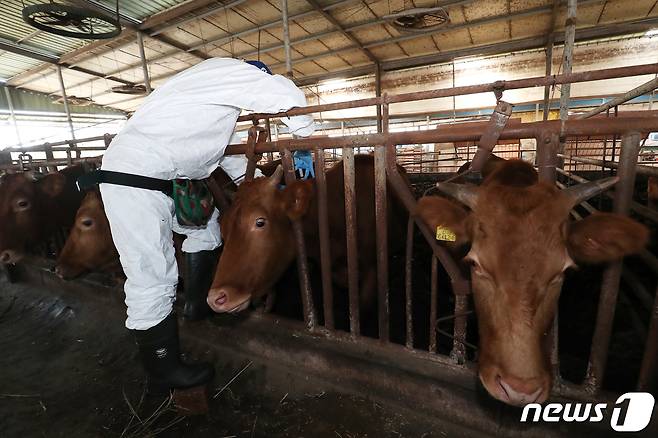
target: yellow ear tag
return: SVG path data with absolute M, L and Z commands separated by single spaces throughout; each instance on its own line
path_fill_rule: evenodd
M 443 241 L 455 242 L 456 240 L 456 234 L 451 230 L 445 227 L 439 225 L 436 229 L 436 240 Z

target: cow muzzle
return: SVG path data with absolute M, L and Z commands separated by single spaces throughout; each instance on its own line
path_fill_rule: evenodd
M 550 390 L 550 378 L 546 379 L 541 377 L 524 379 L 515 377 L 510 375 L 504 376 L 498 373 L 487 378 L 481 373 L 480 379 L 488 393 L 493 397 L 507 404 L 515 406 L 524 406 L 530 403 L 543 403 L 548 397 Z
M 242 292 L 237 289 L 232 287 L 224 286 L 225 287 L 213 288 L 209 291 L 207 300 L 208 304 L 215 313 L 238 313 L 248 308 L 251 300 L 251 294 Z

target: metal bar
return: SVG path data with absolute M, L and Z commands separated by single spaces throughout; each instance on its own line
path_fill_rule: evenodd
M 658 289 L 657 287 L 650 320 L 648 333 L 646 341 L 645 348 L 641 364 L 637 387 L 637 391 L 647 391 L 654 387 L 657 378 L 658 358 Z
M 582 157 L 575 157 L 562 154 L 558 154 L 559 157 L 570 160 L 584 163 L 596 165 L 600 165 L 612 169 L 618 169 L 620 165 L 618 162 L 607 161 L 590 158 Z M 636 168 L 637 173 L 643 175 L 658 176 L 658 167 L 647 166 L 641 165 L 637 165 Z
M 599 390 L 603 380 L 608 353 L 622 268 L 622 261 L 618 260 L 609 264 L 603 275 L 600 298 L 587 373 L 586 386 L 595 392 Z M 635 167 L 640 147 L 640 135 L 637 131 L 623 134 L 620 164 L 617 175 L 621 178 L 615 190 L 613 211 L 618 214 L 628 214 L 632 200 L 636 173 Z
M 12 97 L 8 87 L 5 84 L 4 91 L 7 101 L 11 122 L 14 128 L 17 141 L 18 145 L 22 148 L 22 143 L 19 129 L 15 115 Z
M 383 341 L 389 341 L 389 306 L 388 257 L 388 234 L 387 205 L 387 179 L 386 175 L 387 157 L 385 147 L 375 148 L 374 155 L 375 209 L 376 228 L 377 268 L 378 309 L 379 339 Z M 389 111 L 388 104 L 383 105 L 382 125 L 383 133 L 387 134 L 389 130 Z
M 438 291 L 438 259 L 432 255 L 431 266 L 430 293 L 430 310 L 429 343 L 429 353 L 437 353 L 437 335 Z
M 540 181 L 546 182 L 550 184 L 556 184 L 561 185 L 557 180 L 557 175 L 556 170 L 561 169 L 556 165 L 558 164 L 557 151 L 559 147 L 560 139 L 558 132 L 542 132 L 542 135 L 536 139 L 537 145 L 537 162 Z M 551 344 L 550 362 L 553 374 L 559 380 L 560 376 L 559 361 L 559 310 L 556 309 L 553 321 L 548 334 Z M 580 219 L 579 214 L 572 209 L 572 214 L 576 219 Z
M 244 180 L 247 182 L 253 180 L 255 175 L 255 171 L 257 167 L 257 162 L 260 160 L 254 152 L 257 143 L 258 137 L 258 126 L 251 126 L 248 131 L 247 145 L 247 149 L 245 155 L 247 158 L 247 166 L 245 172 Z
M 475 141 L 479 140 L 484 124 L 474 122 L 465 124 L 453 125 L 441 129 L 420 131 L 394 132 L 387 134 L 372 134 L 337 137 L 320 136 L 301 139 L 287 139 L 276 142 L 264 142 L 257 145 L 255 152 L 260 154 L 272 151 L 278 151 L 279 146 L 294 150 L 311 150 L 315 147 L 326 149 L 341 147 L 377 146 L 388 143 L 393 144 L 412 144 Z M 646 132 L 658 131 L 658 118 L 621 118 L 609 120 L 604 124 L 595 119 L 566 121 L 566 135 L 571 136 L 603 135 L 630 130 Z M 500 140 L 513 139 L 536 138 L 538 132 L 547 131 L 560 132 L 560 120 L 552 121 L 517 124 L 511 124 L 501 131 Z M 228 146 L 224 154 L 245 154 L 245 144 L 237 144 Z
M 492 114 L 487 127 L 479 141 L 477 150 L 469 167 L 469 171 L 480 172 L 486 163 L 498 141 L 501 132 L 505 127 L 512 113 L 513 106 L 507 102 L 499 101 L 496 106 Z
M 138 31 L 137 34 L 137 38 L 140 57 L 144 80 L 145 87 L 148 95 L 152 92 L 149 75 L 148 68 L 148 62 L 145 53 L 143 37 L 142 33 Z
M 283 26 L 283 32 L 284 50 L 285 58 L 286 76 L 292 79 L 292 65 L 289 28 L 288 9 L 288 4 L 287 0 L 281 0 L 281 6 Z
M 565 41 L 563 53 L 562 69 L 564 74 L 572 74 L 573 51 L 575 43 L 575 37 L 577 14 L 577 0 L 568 0 L 567 12 L 567 16 L 565 24 Z M 561 87 L 560 106 L 560 119 L 562 122 L 562 128 L 560 136 L 560 146 L 559 151 L 564 153 L 565 141 L 565 137 L 563 132 L 564 128 L 564 123 L 568 118 L 568 106 L 570 98 L 570 90 L 571 86 L 568 82 Z M 562 162 L 559 166 L 562 167 Z
M 327 199 L 327 189 L 325 167 L 324 150 L 315 148 L 315 169 L 318 205 L 318 224 L 319 232 L 321 272 L 323 293 L 324 325 L 327 329 L 333 329 L 335 325 L 333 308 L 334 306 L 332 276 L 331 268 L 330 239 Z
M 551 183 L 556 180 L 557 158 L 557 152 L 559 145 L 559 133 L 554 131 L 537 131 L 542 134 L 536 138 L 537 148 L 537 161 L 539 177 L 540 180 Z
M 304 319 L 307 329 L 314 330 L 316 326 L 317 322 L 313 301 L 310 279 L 308 269 L 307 254 L 302 226 L 300 221 L 297 220 L 292 222 L 297 249 L 297 265 L 299 273 L 299 281 L 301 289 L 301 296 L 304 315 Z M 285 173 L 285 180 L 287 185 L 293 184 L 296 180 L 292 155 L 291 151 L 285 148 L 281 150 L 281 158 Z
M 342 154 L 343 158 L 344 185 L 345 203 L 345 219 L 346 227 L 348 282 L 349 304 L 350 331 L 353 336 L 360 335 L 359 284 L 357 234 L 357 226 L 355 184 L 354 148 L 349 147 L 345 147 Z
M 554 29 L 561 0 L 554 0 L 553 3 L 552 11 L 548 33 L 546 40 L 546 62 L 545 75 L 550 76 L 552 72 L 552 67 L 553 49 L 555 37 Z M 543 120 L 547 121 L 550 111 L 550 93 L 551 87 L 547 85 L 544 88 L 543 115 Z
M 60 65 L 57 65 L 57 73 L 64 106 L 65 111 L 72 139 L 75 139 L 75 134 L 69 106 L 64 82 L 63 79 L 62 70 Z
M 468 296 L 464 293 L 456 293 L 455 298 L 455 315 L 453 333 L 453 347 L 450 356 L 457 364 L 464 364 L 466 361 L 466 341 L 467 325 L 468 305 Z
M 498 90 L 508 90 L 537 87 L 560 84 L 592 81 L 624 77 L 654 74 L 658 74 L 658 63 L 581 72 L 551 76 L 544 76 L 474 85 L 392 95 L 386 96 L 386 102 L 395 103 L 471 94 L 491 92 Z M 370 106 L 384 103 L 383 98 L 374 97 L 342 102 L 296 108 L 275 115 L 253 114 L 239 117 L 237 121 L 248 121 L 255 118 L 276 117 L 283 117 L 321 112 Z
M 413 321 L 413 289 L 412 291 L 413 257 L 414 229 L 414 218 L 410 215 L 408 220 L 406 241 L 405 270 L 405 302 L 406 324 L 406 348 L 413 349 L 414 340 Z
M 381 80 L 381 76 L 382 72 L 380 63 L 376 63 L 375 68 L 375 93 L 376 97 L 381 97 L 382 93 Z M 376 105 L 377 128 L 377 132 L 383 132 L 382 120 L 381 105 Z
M 658 77 L 653 79 L 633 89 L 622 95 L 610 100 L 602 105 L 587 112 L 576 116 L 575 119 L 586 119 L 614 107 L 624 103 L 632 99 L 647 93 L 649 93 L 658 88 Z

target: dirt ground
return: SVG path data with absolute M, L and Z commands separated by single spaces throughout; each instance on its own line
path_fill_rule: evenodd
M 470 432 L 411 411 L 405 411 L 370 400 L 343 393 L 291 370 L 273 379 L 270 366 L 245 358 L 225 358 L 216 362 L 217 376 L 212 386 L 219 395 L 210 401 L 210 413 L 204 416 L 186 417 L 178 415 L 169 400 L 143 396 L 143 374 L 136 357 L 136 348 L 129 333 L 123 326 L 123 315 L 115 306 L 91 309 L 82 301 L 68 300 L 33 286 L 0 280 L 0 435 L 4 437 L 191 437 L 329 437 L 338 438 L 475 436 Z

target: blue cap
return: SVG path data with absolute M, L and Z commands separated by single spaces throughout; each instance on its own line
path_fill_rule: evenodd
M 245 61 L 246 63 L 254 66 L 260 70 L 267 73 L 271 75 L 273 74 L 272 72 L 267 65 L 260 61 L 250 60 L 252 61 Z

